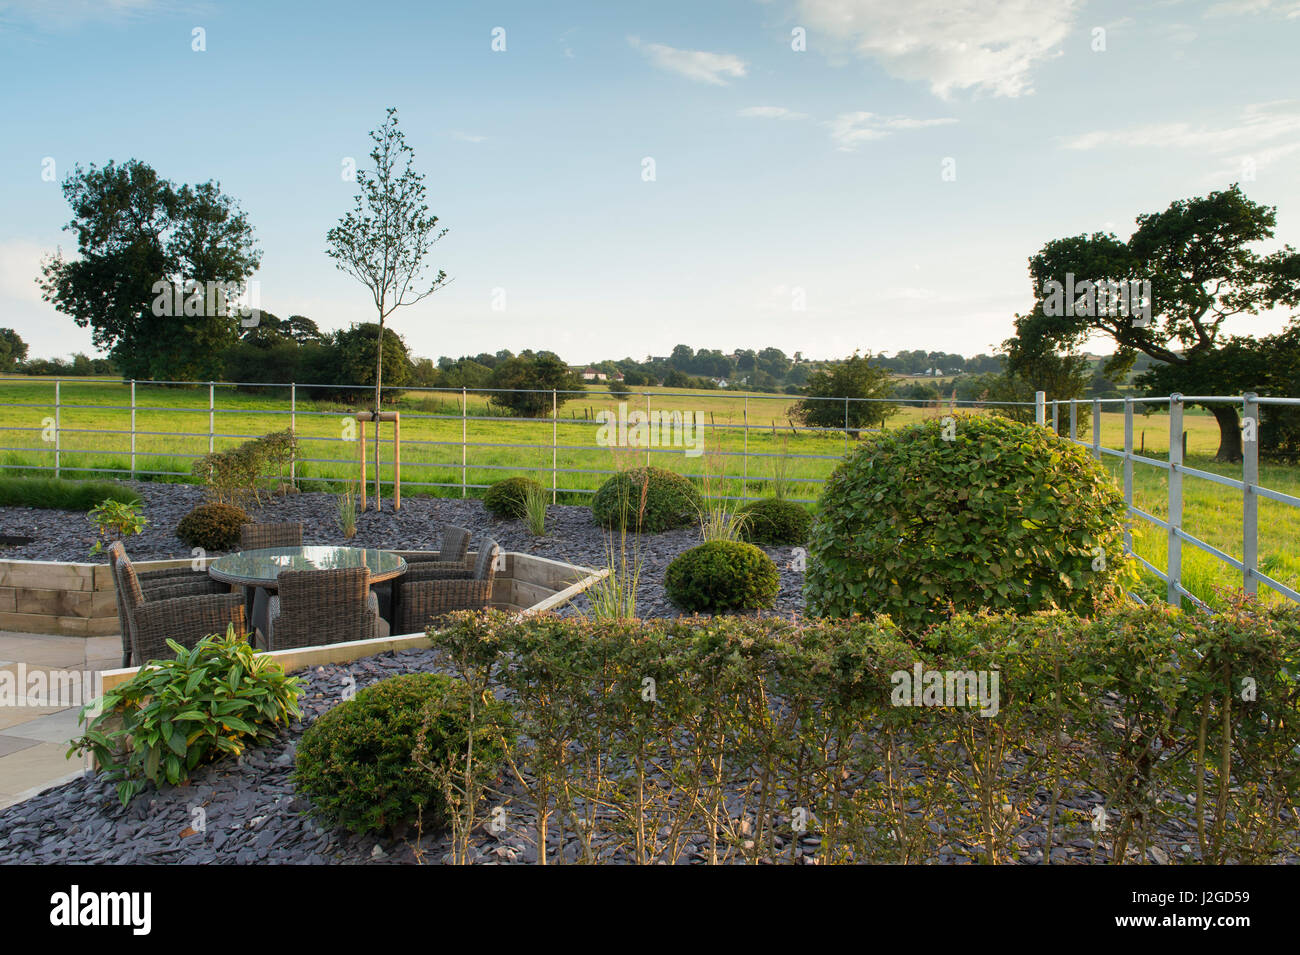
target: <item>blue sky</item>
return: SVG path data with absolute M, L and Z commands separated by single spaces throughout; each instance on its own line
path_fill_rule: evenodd
M 698 347 L 778 347 L 816 357 L 920 347 L 972 354 L 996 346 L 1031 300 L 1025 261 L 1048 239 L 1108 228 L 1127 238 L 1135 216 L 1240 180 L 1251 199 L 1278 206 L 1278 241 L 1300 246 L 1300 1 L 1089 3 L 1048 0 L 796 0 L 630 3 L 168 2 L 161 0 L 0 0 L 0 326 L 14 326 L 39 356 L 92 352 L 89 333 L 41 302 L 33 280 L 43 252 L 75 248 L 60 188 L 40 175 L 51 157 L 60 180 L 75 166 L 137 157 L 177 182 L 217 180 L 247 211 L 262 250 L 261 306 L 279 315 L 306 314 L 327 329 L 372 319 L 367 292 L 324 255 L 325 233 L 351 205 L 355 184 L 340 176 L 347 156 L 365 164 L 369 131 L 395 105 L 447 234 L 431 258 L 454 282 L 391 320 L 420 356 L 548 347 L 571 361 L 665 353 L 679 341 Z M 1281 313 L 1233 325 L 1234 331 L 1275 331 L 1288 317 Z M 505 30 L 505 51 L 491 49 L 496 27 Z M 206 50 L 193 50 L 194 29 L 203 29 Z

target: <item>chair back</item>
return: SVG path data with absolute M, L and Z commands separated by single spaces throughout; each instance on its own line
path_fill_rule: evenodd
M 352 641 L 374 636 L 374 620 L 368 605 L 370 574 L 368 567 L 305 571 L 285 571 L 277 577 L 280 612 L 274 623 L 274 650 Z
M 499 544 L 493 538 L 484 538 L 480 544 L 473 570 L 473 579 L 493 581 L 496 568 L 496 561 L 501 552 Z
M 131 658 L 132 648 L 132 641 L 118 563 L 123 560 L 129 563 L 123 544 L 119 541 L 113 541 L 107 549 L 109 565 L 115 593 L 115 601 L 121 636 L 123 655 L 123 667 L 128 666 Z
M 443 531 L 438 559 L 442 562 L 463 562 L 467 556 L 470 540 L 470 532 L 465 528 L 449 524 Z
M 303 535 L 303 524 L 295 522 L 283 523 L 246 523 L 241 526 L 241 535 L 240 550 L 248 550 L 281 547 L 302 547 Z
M 110 548 L 110 553 L 117 592 L 119 612 L 119 620 L 124 626 L 124 656 L 129 652 L 134 654 L 136 649 L 136 611 L 144 604 L 145 600 L 138 576 L 131 561 L 120 543 L 115 542 Z

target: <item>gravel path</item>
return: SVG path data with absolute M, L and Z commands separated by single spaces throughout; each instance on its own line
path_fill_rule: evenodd
M 337 526 L 335 497 L 320 492 L 281 496 L 249 512 L 258 522 L 297 521 L 303 523 L 305 544 L 346 544 L 397 549 L 435 549 L 443 525 L 456 524 L 470 529 L 475 547 L 480 536 L 492 535 L 507 551 L 533 554 L 589 567 L 604 567 L 609 534 L 594 523 L 589 507 L 557 504 L 549 509 L 547 535 L 533 538 L 521 522 L 496 519 L 477 499 L 406 497 L 399 512 L 370 510 L 358 516 L 357 535 L 348 542 Z M 5 534 L 34 537 L 34 543 L 0 549 L 1 559 L 75 561 L 104 561 L 86 556 L 94 538 L 93 529 L 81 513 L 8 507 L 1 507 L 0 526 Z M 190 549 L 173 534 L 178 521 L 203 499 L 200 489 L 191 485 L 138 482 L 133 485 L 145 502 L 144 513 L 150 522 L 143 533 L 126 541 L 128 553 L 136 560 L 190 557 Z M 638 591 L 638 616 L 677 616 L 664 594 L 663 579 L 668 563 L 678 554 L 700 542 L 698 529 L 689 528 L 660 534 L 628 535 L 628 553 L 638 550 L 644 561 Z M 803 611 L 802 574 L 791 569 L 793 548 L 764 548 L 781 570 L 781 588 L 773 611 L 784 616 Z M 577 599 L 567 612 L 581 612 L 586 609 L 585 597 Z

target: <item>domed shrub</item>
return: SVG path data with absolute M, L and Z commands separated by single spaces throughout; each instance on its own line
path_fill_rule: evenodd
M 773 545 L 807 543 L 812 521 L 811 516 L 805 508 L 797 503 L 775 498 L 767 498 L 748 503 L 739 510 L 742 519 L 741 534 L 744 540 L 754 543 Z
M 495 515 L 505 519 L 523 519 L 526 515 L 526 498 L 529 488 L 543 489 L 539 483 L 524 477 L 512 477 L 494 483 L 487 490 L 483 499 L 485 508 Z
M 598 524 L 604 527 L 638 530 L 655 533 L 692 524 L 699 518 L 702 501 L 699 491 L 687 478 L 673 472 L 653 467 L 643 467 L 620 472 L 607 480 L 596 493 L 592 505 L 593 517 Z
M 464 759 L 471 731 L 468 693 L 464 682 L 441 674 L 413 673 L 382 680 L 323 714 L 303 734 L 295 755 L 294 784 L 312 801 L 312 813 L 327 825 L 345 827 L 357 833 L 387 829 L 420 816 L 424 826 L 442 827 L 449 818 L 442 773 L 451 771 L 455 787 L 463 786 Z M 473 747 L 473 764 L 480 783 L 495 778 L 503 761 L 509 711 L 505 704 L 494 701 L 479 705 Z
M 715 614 L 758 610 L 771 606 L 779 589 L 779 575 L 775 564 L 762 550 L 751 544 L 733 541 L 710 541 L 679 554 L 668 566 L 665 580 L 667 595 L 676 606 L 688 612 Z
M 958 611 L 1028 612 L 1056 608 L 1083 613 L 1114 597 L 1133 575 L 1131 561 L 1124 558 L 1122 533 L 1126 515 L 1122 496 L 1104 467 L 1079 446 L 1067 444 L 1048 429 L 986 414 L 925 422 L 894 431 L 849 454 L 828 479 L 811 535 L 805 591 L 808 613 L 818 616 L 887 613 L 902 627 L 919 629 L 946 617 L 950 605 Z
M 207 551 L 230 551 L 239 547 L 241 526 L 250 520 L 247 514 L 239 507 L 223 503 L 207 503 L 196 507 L 181 519 L 176 528 L 176 536 L 192 547 L 200 547 Z

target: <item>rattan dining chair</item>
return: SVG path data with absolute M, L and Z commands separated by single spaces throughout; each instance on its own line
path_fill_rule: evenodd
M 495 574 L 501 549 L 495 540 L 487 538 L 481 542 L 472 568 L 468 570 L 446 570 L 438 577 L 410 580 L 405 576 L 398 579 L 396 588 L 395 631 L 401 634 L 414 633 L 426 629 L 433 620 L 455 610 L 480 610 L 486 608 L 491 600 Z
M 443 529 L 439 550 L 435 552 L 421 551 L 393 551 L 406 560 L 408 567 L 403 579 L 412 580 L 439 576 L 445 571 L 468 571 L 472 569 L 468 557 L 468 551 L 470 540 L 470 532 L 465 528 L 449 524 Z
M 277 579 L 278 593 L 270 598 L 266 636 L 268 651 L 338 643 L 387 636 L 390 628 L 379 614 L 378 598 L 370 590 L 370 570 L 364 567 L 282 572 Z
M 225 594 L 230 592 L 230 586 L 214 581 L 204 570 L 196 571 L 187 566 L 150 571 L 135 571 L 135 576 L 145 600 L 196 595 Z M 122 543 L 116 541 L 110 544 L 107 551 L 116 600 L 116 605 L 123 650 L 122 667 L 130 666 L 133 655 L 131 632 L 117 566 L 118 560 L 130 562 Z
M 283 523 L 246 523 L 241 526 L 240 537 L 240 550 L 250 550 L 279 547 L 301 547 L 303 542 L 303 524 L 295 522 L 285 522 Z
M 229 592 L 227 586 L 209 578 L 205 581 L 178 579 L 169 583 L 167 578 L 155 577 L 148 581 L 147 588 L 120 544 L 110 545 L 110 562 L 118 604 L 119 621 L 123 631 L 123 666 L 142 665 L 151 660 L 167 658 L 174 655 L 166 640 L 173 640 L 185 647 L 192 647 L 205 637 L 213 634 L 224 635 L 231 623 L 242 636 L 246 634 L 243 596 Z

